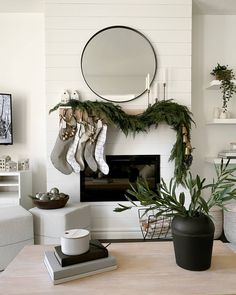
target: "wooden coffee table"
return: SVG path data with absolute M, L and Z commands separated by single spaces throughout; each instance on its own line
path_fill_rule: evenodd
M 16 294 L 32 295 L 37 294 L 62 294 L 66 295 L 81 294 L 81 295 L 94 294 L 98 295 L 103 294 L 135 295 L 144 294 L 164 294 L 168 295 L 181 294 L 193 295 L 194 294 L 236 294 L 236 254 L 220 241 L 215 241 L 211 268 L 209 270 L 200 272 L 194 272 L 182 269 L 176 265 L 174 255 L 173 246 L 172 242 L 149 242 L 127 243 L 114 243 L 109 246 L 109 250 L 117 259 L 119 269 L 53 286 L 48 273 L 43 263 L 44 250 L 53 249 L 53 246 L 44 246 L 40 245 L 26 246 L 12 262 L 4 272 L 0 274 L 0 293 L 5 295 Z

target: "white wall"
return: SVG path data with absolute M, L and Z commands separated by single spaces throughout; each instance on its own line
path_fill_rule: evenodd
M 0 0 L 0 12 L 9 13 L 39 13 L 39 12 L 43 13 L 44 11 L 44 0 Z
M 79 0 L 68 1 L 64 0 L 46 0 L 46 77 L 47 107 L 50 108 L 57 104 L 64 89 L 79 89 L 83 100 L 93 100 L 98 99 L 89 89 L 83 80 L 80 68 L 80 57 L 84 46 L 89 38 L 99 30 L 105 27 L 119 24 L 135 28 L 144 34 L 152 43 L 157 54 L 158 68 L 156 80 L 160 83 L 162 78 L 163 69 L 168 67 L 167 98 L 173 98 L 180 103 L 191 106 L 191 29 L 192 19 L 191 0 L 128 0 L 124 1 L 92 0 L 85 1 Z M 170 151 L 175 141 L 175 132 L 165 125 L 161 125 L 158 129 L 152 128 L 149 133 L 127 138 L 117 130 L 110 128 L 108 136 L 106 150 L 106 154 L 161 154 L 161 176 L 168 180 L 173 174 L 173 163 L 168 163 Z M 126 212 L 120 215 L 112 211 L 117 203 L 109 203 L 92 204 L 92 230 L 95 237 L 102 238 L 111 238 L 140 237 L 140 231 L 138 223 L 137 213 Z M 47 144 L 48 167 L 47 188 L 55 186 L 70 195 L 72 201 L 78 202 L 80 189 L 79 182 L 79 175 L 66 176 L 57 171 L 52 165 L 49 158 L 58 133 L 58 113 L 55 112 L 49 116 L 47 124 L 48 129 L 47 133 L 48 137 Z M 123 105 L 125 109 L 145 109 L 147 105 L 147 95 Z
M 192 108 L 197 127 L 193 129 L 193 146 L 196 147 L 194 154 L 193 170 L 200 175 L 206 177 L 211 181 L 214 174 L 214 165 L 205 162 L 205 157 L 217 157 L 218 152 L 224 149 L 229 149 L 229 144 L 236 141 L 235 125 L 207 125 L 206 123 L 213 118 L 213 111 L 214 107 L 222 107 L 221 91 L 217 90 L 213 90 L 205 89 L 213 78 L 210 74 L 211 70 L 215 67 L 217 63 L 229 65 L 229 67 L 234 69 L 234 73 L 236 73 L 236 55 L 235 53 L 236 41 L 234 37 L 236 32 L 236 15 L 194 15 L 193 20 L 193 78 L 192 87 L 193 91 L 192 100 Z M 234 94 L 228 109 L 232 112 L 232 116 L 236 117 L 236 95 Z
M 30 165 L 33 172 L 33 188 L 34 192 L 46 190 L 46 124 L 45 120 L 46 114 L 45 85 L 45 81 L 44 28 L 44 15 L 40 13 L 0 13 L 0 34 L 1 38 L 0 55 L 0 66 L 1 70 L 0 77 L 0 92 L 12 94 L 13 106 L 13 136 L 14 144 L 9 146 L 0 146 L 0 155 L 6 154 L 11 156 L 14 161 L 26 157 L 30 159 Z

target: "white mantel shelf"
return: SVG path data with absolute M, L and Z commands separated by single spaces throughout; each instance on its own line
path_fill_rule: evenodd
M 207 122 L 208 125 L 219 124 L 232 125 L 236 124 L 236 118 L 232 118 L 230 119 L 214 119 L 211 121 Z
M 217 90 L 220 89 L 221 81 L 219 80 L 212 80 L 207 87 L 207 89 Z M 236 84 L 236 80 L 232 80 L 233 83 Z
M 223 159 L 220 158 L 209 157 L 204 160 L 208 163 L 215 164 L 221 164 L 221 160 Z M 230 162 L 231 166 L 232 164 L 235 165 L 236 163 L 236 159 L 231 159 Z M 227 163 L 228 159 L 224 159 L 224 163 Z

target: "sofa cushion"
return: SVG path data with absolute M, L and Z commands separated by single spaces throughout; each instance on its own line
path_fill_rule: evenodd
M 20 206 L 11 206 L 7 207 L 0 208 L 0 246 L 4 246 L 23 241 L 29 240 L 33 238 L 33 219 L 32 214 Z

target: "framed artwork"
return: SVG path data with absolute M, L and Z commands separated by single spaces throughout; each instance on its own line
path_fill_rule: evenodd
M 6 94 L 0 93 L 0 145 L 8 145 L 13 144 L 12 124 L 12 103 L 11 94 Z

